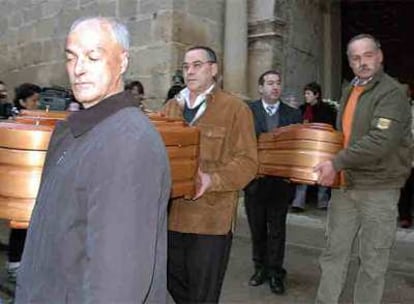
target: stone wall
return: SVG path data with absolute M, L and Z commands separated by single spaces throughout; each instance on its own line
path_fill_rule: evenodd
M 323 30 L 322 8 L 320 4 L 320 0 L 311 1 L 305 0 L 289 0 L 287 39 L 285 54 L 286 58 L 285 67 L 285 87 L 287 91 L 291 91 L 295 93 L 303 99 L 302 88 L 308 83 L 314 81 L 321 83 L 322 79 L 323 65 Z
M 45 86 L 55 85 L 68 86 L 64 60 L 64 48 L 65 38 L 71 23 L 79 17 L 97 15 L 114 16 L 126 23 L 131 33 L 130 66 L 125 76 L 127 80 L 140 80 L 144 85 L 150 108 L 157 108 L 165 97 L 175 70 L 180 68 L 185 49 L 189 46 L 197 44 L 210 45 L 217 53 L 220 59 L 224 56 L 224 30 L 225 0 L 0 0 L 0 78 L 6 82 L 10 90 L 22 82 L 33 82 Z M 313 80 L 319 81 L 333 87 L 335 72 L 326 68 L 330 64 L 324 39 L 335 34 L 332 29 L 328 36 L 326 17 L 329 12 L 325 7 L 329 0 L 248 0 L 248 62 L 242 63 L 247 65 L 248 98 L 257 98 L 257 79 L 260 73 L 269 68 L 282 69 L 285 88 L 300 93 L 304 84 Z
M 223 0 L 60 0 L 0 0 L 0 78 L 6 82 L 11 94 L 12 88 L 23 82 L 33 82 L 43 86 L 57 85 L 68 87 L 68 81 L 65 70 L 64 55 L 65 37 L 72 22 L 80 17 L 97 15 L 114 16 L 126 23 L 131 33 L 130 66 L 125 76 L 126 80 L 139 79 L 143 83 L 152 108 L 157 107 L 168 91 L 173 73 L 180 65 L 185 48 L 196 43 L 212 45 L 221 55 L 222 47 Z
M 335 53 L 336 57 L 331 56 L 331 43 L 327 49 L 327 38 L 331 39 L 332 30 L 327 24 L 325 16 L 331 14 L 329 0 L 249 0 L 249 95 L 253 98 L 257 98 L 257 79 L 262 72 L 269 69 L 279 69 L 282 73 L 283 88 L 285 92 L 295 92 L 302 100 L 302 87 L 310 81 L 316 81 L 322 84 L 328 94 L 326 97 L 332 98 L 331 93 L 337 89 L 332 87 L 337 84 L 333 79 L 340 79 L 340 69 L 335 73 L 330 73 L 331 61 L 340 57 L 340 53 Z M 335 27 L 336 36 L 340 35 L 339 27 Z M 333 48 L 336 52 L 339 47 Z M 325 76 L 329 73 L 329 79 Z

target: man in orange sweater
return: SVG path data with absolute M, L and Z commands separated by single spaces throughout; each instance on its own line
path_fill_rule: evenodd
M 326 161 L 316 166 L 315 170 L 319 173 L 319 184 L 330 187 L 337 173 L 341 172 L 345 184 L 341 189 L 333 190 L 331 202 L 328 212 L 327 245 L 320 259 L 322 273 L 316 303 L 337 303 L 345 281 L 353 241 L 358 235 L 360 265 L 354 292 L 354 303 L 380 303 L 383 294 L 384 280 L 389 258 L 390 250 L 395 237 L 398 198 L 402 187 L 410 171 L 411 161 L 411 117 L 410 106 L 399 83 L 382 71 L 383 54 L 379 42 L 372 35 L 362 34 L 351 39 L 347 47 L 348 61 L 356 77 L 343 92 L 337 126 L 344 134 L 344 148 L 330 161 Z

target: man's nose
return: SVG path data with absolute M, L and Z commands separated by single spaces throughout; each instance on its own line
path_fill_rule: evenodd
M 366 66 L 367 62 L 367 59 L 363 57 L 361 57 L 358 64 L 360 68 Z
M 76 61 L 74 68 L 74 74 L 77 75 L 83 74 L 85 70 L 85 64 L 84 60 L 83 60 L 80 58 L 79 57 Z
M 194 65 L 193 64 L 189 64 L 187 71 L 188 74 L 192 74 L 194 73 L 196 69 Z

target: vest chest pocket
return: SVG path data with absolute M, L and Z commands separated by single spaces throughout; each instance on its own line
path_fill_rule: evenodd
M 226 131 L 225 127 L 210 125 L 201 124 L 196 126 L 201 129 L 201 132 L 200 159 L 206 161 L 219 161 L 222 155 Z

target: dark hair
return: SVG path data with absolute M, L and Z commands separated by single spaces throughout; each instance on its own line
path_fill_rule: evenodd
M 13 103 L 18 110 L 25 108 L 20 104 L 19 100 L 24 100 L 32 96 L 37 93 L 40 94 L 41 90 L 42 89 L 38 86 L 34 84 L 30 83 L 24 83 L 15 88 L 15 95 Z
M 379 40 L 374 37 L 374 36 L 370 34 L 363 33 L 355 36 L 350 39 L 347 45 L 347 55 L 349 55 L 349 48 L 350 44 L 354 42 L 355 41 L 363 39 L 370 39 L 374 44 L 376 48 L 376 49 L 380 50 L 381 49 L 381 45 Z
M 131 81 L 131 82 L 125 85 L 124 89 L 127 90 L 131 90 L 135 87 L 137 87 L 138 91 L 139 94 L 144 95 L 144 88 L 141 82 L 139 81 Z
M 217 58 L 216 54 L 213 49 L 209 48 L 211 47 L 203 46 L 193 46 L 186 50 L 186 53 L 190 52 L 188 51 L 199 50 L 203 50 L 207 53 L 207 57 L 208 61 L 212 62 L 213 63 L 217 63 Z
M 164 102 L 164 103 L 173 98 L 183 89 L 185 88 L 185 86 L 177 85 L 172 85 L 168 91 L 166 99 Z
M 318 102 L 321 102 L 322 100 L 322 93 L 321 86 L 316 82 L 312 82 L 306 85 L 305 86 L 303 90 L 305 92 L 307 90 L 312 91 L 314 95 L 318 94 L 318 99 L 317 97 Z
M 0 80 L 0 85 L 5 85 L 5 83 L 4 82 Z
M 258 80 L 258 84 L 262 86 L 264 83 L 264 77 L 268 75 L 278 75 L 280 79 L 281 77 L 281 73 L 279 71 L 275 70 L 268 70 L 266 71 L 260 75 L 260 76 Z

